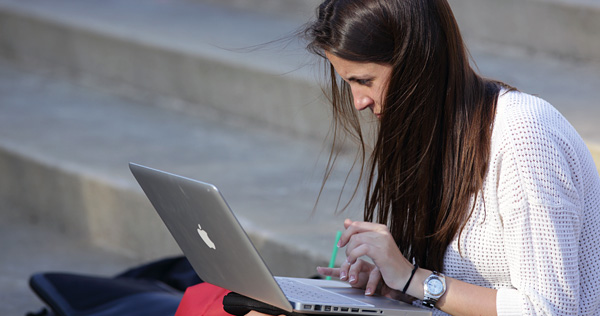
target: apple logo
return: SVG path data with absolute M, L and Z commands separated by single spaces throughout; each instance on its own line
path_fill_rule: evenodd
M 216 249 L 215 245 L 209 237 L 207 232 L 203 230 L 202 229 L 200 224 L 198 224 L 198 228 L 197 231 L 200 236 L 204 242 L 209 248 Z

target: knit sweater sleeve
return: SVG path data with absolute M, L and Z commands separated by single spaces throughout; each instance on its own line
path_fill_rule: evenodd
M 499 290 L 497 296 L 498 315 L 577 315 L 579 310 L 580 290 L 580 275 L 578 270 L 579 242 L 581 231 L 584 189 L 578 177 L 581 173 L 581 165 L 577 153 L 584 144 L 570 136 L 575 132 L 562 116 L 541 99 L 529 96 L 528 99 L 508 107 L 501 123 L 502 134 L 500 143 L 501 161 L 497 183 L 498 205 L 503 227 L 503 240 L 508 261 L 512 288 Z

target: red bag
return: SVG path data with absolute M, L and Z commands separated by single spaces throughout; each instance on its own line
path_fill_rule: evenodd
M 177 310 L 175 316 L 232 316 L 223 310 L 223 299 L 230 291 L 205 282 L 194 286 L 188 287 L 185 292 Z

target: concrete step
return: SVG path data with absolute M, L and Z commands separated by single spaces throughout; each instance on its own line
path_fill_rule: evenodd
M 490 43 L 495 45 L 500 53 L 508 47 L 517 48 L 525 51 L 529 54 L 539 54 L 596 63 L 600 63 L 600 3 L 595 0 L 455 0 L 449 0 L 462 31 L 470 44 Z
M 600 3 L 595 0 L 507 0 L 449 0 L 463 33 L 471 44 L 484 43 L 513 47 L 536 53 L 541 53 L 582 60 L 592 60 L 600 63 Z M 306 0 L 302 1 L 288 0 L 194 0 L 198 2 L 219 5 L 240 10 L 246 10 L 294 19 L 306 20 L 314 16 L 315 10 L 322 0 Z
M 0 315 L 13 316 L 21 316 L 29 312 L 37 312 L 45 305 L 34 293 L 29 287 L 28 280 L 33 273 L 51 271 L 77 273 L 101 276 L 112 276 L 140 263 L 139 261 L 98 247 L 93 247 L 86 243 L 57 232 L 42 225 L 32 225 L 14 218 L 7 222 L 6 215 L 13 211 L 3 207 L 0 211 L 3 219 L 0 223 L 0 248 L 2 259 L 0 263 Z
M 322 142 L 291 138 L 238 120 L 221 120 L 219 115 L 207 110 L 201 118 L 126 100 L 57 78 L 24 71 L 8 63 L 0 61 L 0 175 L 0 200 L 7 205 L 2 216 L 49 228 L 77 240 L 84 241 L 139 260 L 147 260 L 180 253 L 179 249 L 129 172 L 127 163 L 132 161 L 212 183 L 219 187 L 274 273 L 285 275 L 307 276 L 315 273 L 315 265 L 327 263 L 336 230 L 342 228 L 343 217 L 334 215 L 339 190 L 342 186 L 345 174 L 334 174 L 316 213 L 312 211 L 320 186 L 326 156 Z M 347 212 L 343 216 L 360 219 L 358 212 Z M 342 159 L 340 169 L 345 170 L 349 166 Z
M 328 111 L 318 85 L 319 78 L 318 60 L 305 54 L 303 44 L 292 40 L 261 47 L 257 50 L 241 49 L 283 38 L 298 29 L 302 23 L 298 18 L 294 19 L 179 0 L 134 2 L 121 0 L 99 1 L 55 0 L 51 2 L 40 0 L 23 1 L 13 0 L 0 0 L 0 54 L 13 62 L 39 70 L 44 69 L 85 85 L 103 89 L 142 102 L 201 116 L 207 108 L 215 109 L 225 117 L 233 114 L 274 130 L 296 136 L 322 139 L 328 128 Z M 554 104 L 581 132 L 588 142 L 600 143 L 595 121 L 600 111 L 598 104 L 600 93 L 595 87 L 600 83 L 600 64 L 575 58 L 555 58 L 553 54 L 529 52 L 501 43 L 474 41 L 469 49 L 484 75 L 502 80 L 527 92 L 540 95 Z M 600 34 L 594 23 L 587 23 L 595 35 Z M 525 2 L 555 3 L 551 1 L 529 0 Z M 590 46 L 597 41 L 589 39 Z
M 0 19 L 2 23 L 0 41 L 0 54 L 15 62 L 65 75 L 78 82 L 102 88 L 150 104 L 179 109 L 188 113 L 201 116 L 206 106 L 226 114 L 234 114 L 289 133 L 321 137 L 327 130 L 327 110 L 323 105 L 320 88 L 306 79 L 312 76 L 311 69 L 302 66 L 309 61 L 306 53 L 298 49 L 298 43 L 292 43 L 287 49 L 274 47 L 256 52 L 247 51 L 247 47 L 287 36 L 297 28 L 299 24 L 287 20 L 180 1 L 86 1 L 58 0 L 51 2 L 35 0 L 30 2 L 0 0 Z

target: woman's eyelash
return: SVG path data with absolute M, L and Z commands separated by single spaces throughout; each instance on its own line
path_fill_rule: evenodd
M 360 85 L 369 86 L 372 84 L 373 80 L 372 78 L 363 79 L 359 79 L 354 77 L 352 77 L 345 80 L 349 83 L 356 83 Z
M 371 79 L 354 79 L 354 81 L 360 85 L 370 85 L 372 81 Z

